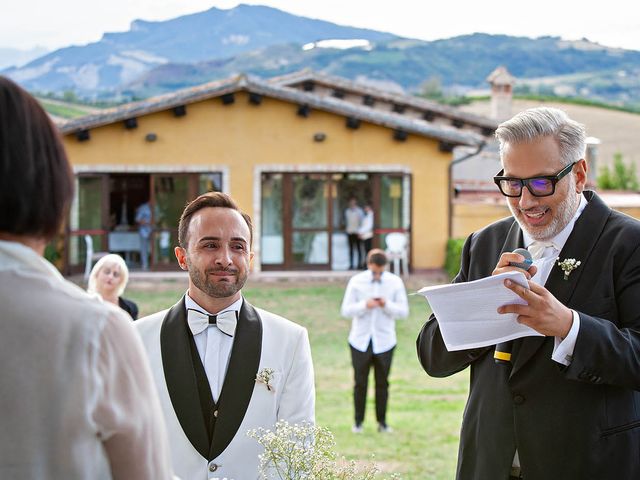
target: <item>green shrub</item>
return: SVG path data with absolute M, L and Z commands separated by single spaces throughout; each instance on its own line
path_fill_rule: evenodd
M 636 166 L 632 161 L 628 166 L 624 163 L 621 152 L 614 155 L 614 164 L 612 169 L 605 165 L 600 170 L 600 174 L 597 179 L 597 183 L 598 187 L 604 190 L 618 190 L 637 191 L 639 187 L 636 171 Z
M 464 238 L 450 238 L 447 243 L 445 265 L 444 267 L 448 274 L 450 279 L 454 278 L 458 272 L 460 268 L 461 258 L 462 251 L 465 240 Z

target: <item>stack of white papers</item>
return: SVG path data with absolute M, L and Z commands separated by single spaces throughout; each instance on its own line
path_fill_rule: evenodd
M 498 307 L 511 304 L 527 304 L 524 300 L 503 285 L 506 278 L 528 288 L 526 277 L 522 272 L 508 272 L 474 281 L 423 288 L 416 293 L 425 296 L 438 322 L 445 345 L 449 351 L 460 350 L 488 346 L 526 336 L 543 336 L 539 333 L 526 325 L 518 323 L 516 314 L 497 314 Z

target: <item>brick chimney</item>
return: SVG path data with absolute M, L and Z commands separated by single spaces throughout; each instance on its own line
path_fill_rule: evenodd
M 515 79 L 504 66 L 498 66 L 486 79 L 491 86 L 491 117 L 499 121 L 503 121 L 512 117 L 512 108 L 513 86 L 515 83 Z

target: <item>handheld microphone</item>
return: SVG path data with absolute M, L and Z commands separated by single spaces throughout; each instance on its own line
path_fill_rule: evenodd
M 513 344 L 511 340 L 506 342 L 503 342 L 496 345 L 494 355 L 494 359 L 497 364 L 508 365 L 511 363 L 511 356 Z M 524 258 L 524 262 L 509 262 L 509 266 L 514 266 L 528 271 L 531 266 L 532 266 L 533 260 L 530 252 L 523 248 L 517 248 L 513 253 L 521 254 Z
M 512 266 L 523 269 L 527 272 L 532 265 L 533 261 L 531 254 L 527 249 L 521 248 L 516 249 L 512 252 L 524 256 L 524 262 L 509 262 L 509 265 Z

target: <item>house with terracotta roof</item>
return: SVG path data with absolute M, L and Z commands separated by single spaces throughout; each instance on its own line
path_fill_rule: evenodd
M 352 196 L 362 205 L 370 203 L 375 213 L 374 246 L 384 248 L 386 234 L 399 231 L 407 236 L 410 267 L 417 270 L 442 268 L 451 223 L 450 166 L 455 148 L 464 147 L 476 153 L 492 138 L 496 121 L 409 95 L 394 93 L 338 78 L 305 71 L 268 81 L 243 75 L 194 87 L 67 121 L 59 125 L 77 180 L 77 196 L 70 215 L 65 243 L 64 269 L 68 274 L 83 269 L 87 250 L 121 252 L 135 269 L 140 247 L 135 224 L 135 209 L 149 200 L 153 214 L 151 269 L 177 269 L 171 252 L 177 241 L 177 223 L 184 204 L 205 191 L 228 192 L 254 220 L 254 270 L 342 270 L 350 268 L 343 212 Z M 84 241 L 88 234 L 91 246 Z

